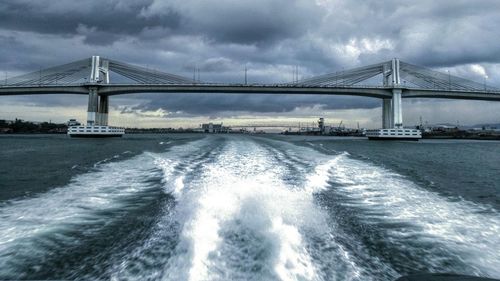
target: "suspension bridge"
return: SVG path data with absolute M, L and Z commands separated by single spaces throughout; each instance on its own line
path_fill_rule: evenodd
M 93 56 L 93 57 L 53 67 L 6 79 L 0 87 L 0 96 L 42 94 L 79 94 L 88 95 L 87 125 L 108 125 L 109 97 L 115 95 L 138 93 L 196 93 L 263 94 L 345 95 L 371 97 L 382 99 L 382 128 L 399 128 L 403 127 L 402 98 L 437 98 L 500 101 L 500 89 L 459 77 L 404 62 L 397 59 L 287 83 L 263 84 L 207 83 L 161 71 L 146 68 L 110 59 Z

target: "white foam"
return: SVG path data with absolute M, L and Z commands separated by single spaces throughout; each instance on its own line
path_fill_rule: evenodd
M 260 261 L 277 277 L 282 280 L 315 280 L 317 276 L 311 259 L 307 251 L 299 228 L 305 225 L 322 225 L 323 214 L 314 206 L 311 194 L 304 191 L 292 191 L 284 185 L 280 178 L 280 167 L 271 161 L 267 151 L 251 142 L 240 143 L 232 141 L 224 151 L 220 154 L 215 162 L 206 164 L 197 178 L 189 183 L 189 189 L 185 189 L 176 208 L 179 219 L 183 224 L 177 255 L 169 263 L 165 277 L 170 280 L 211 280 L 233 274 L 236 269 L 227 267 L 228 262 L 222 255 L 225 241 L 221 234 L 229 229 L 237 229 L 236 222 L 264 237 L 266 241 L 271 241 L 272 260 Z
M 151 187 L 142 179 L 162 174 L 164 190 L 175 197 L 175 209 L 164 209 L 146 241 L 110 268 L 113 279 L 216 280 L 327 280 L 336 278 L 321 271 L 332 272 L 340 278 L 348 280 L 371 280 L 370 267 L 393 272 L 392 268 L 368 254 L 369 266 L 361 263 L 359 257 L 363 244 L 355 240 L 356 247 L 344 247 L 335 240 L 343 233 L 335 228 L 335 218 L 328 218 L 323 209 L 315 205 L 314 195 L 331 188 L 353 200 L 337 203 L 356 207 L 363 219 L 370 223 L 383 221 L 411 223 L 416 228 L 394 229 L 388 233 L 388 239 L 402 239 L 411 235 L 417 239 L 432 239 L 451 249 L 475 268 L 475 274 L 498 276 L 500 235 L 498 214 L 467 202 L 451 202 L 434 193 L 424 190 L 408 180 L 390 171 L 365 162 L 349 158 L 347 154 L 332 156 L 323 155 L 310 148 L 279 142 L 267 146 L 253 140 L 228 137 L 223 149 L 214 149 L 213 138 L 172 147 L 166 153 L 146 153 L 124 161 L 99 164 L 95 171 L 77 177 L 67 186 L 30 199 L 12 201 L 0 207 L 0 252 L 11 251 L 20 240 L 33 238 L 45 233 L 55 233 L 69 223 L 76 225 L 103 219 L 92 214 L 122 206 L 123 199 Z M 158 255 L 158 246 L 164 246 L 160 239 L 174 239 L 178 233 L 179 238 L 175 251 Z M 139 259 L 145 259 L 144 266 L 130 267 Z M 297 173 L 300 180 L 288 180 L 290 173 Z M 0 257 L 0 267 L 6 262 L 5 257 Z M 340 240 L 350 242 L 349 237 L 342 236 Z M 164 267 L 147 267 L 164 263 Z M 330 187 L 332 180 L 340 185 Z
M 331 168 L 337 165 L 338 161 L 338 156 L 336 156 L 332 159 L 327 161 L 326 163 L 320 164 L 316 167 L 314 173 L 308 175 L 305 188 L 310 192 L 318 192 L 324 190 L 329 186 L 328 181 L 330 177 L 330 172 Z
M 500 276 L 500 217 L 497 212 L 484 206 L 465 201 L 453 202 L 437 194 L 424 189 L 403 177 L 388 170 L 360 161 L 341 156 L 331 174 L 333 179 L 341 185 L 335 187 L 338 191 L 356 200 L 359 203 L 347 203 L 374 210 L 365 219 L 370 220 L 374 218 L 384 221 L 408 223 L 417 227 L 409 229 L 396 229 L 389 233 L 396 239 L 410 235 L 422 240 L 431 239 L 448 247 L 451 256 L 458 252 L 459 258 L 464 260 L 476 270 L 472 273 L 479 275 Z
M 100 165 L 98 170 L 77 176 L 66 186 L 57 188 L 33 198 L 8 201 L 0 206 L 0 252 L 7 253 L 19 243 L 42 235 L 60 231 L 68 227 L 94 222 L 104 219 L 94 214 L 98 212 L 123 207 L 121 198 L 127 198 L 135 193 L 153 187 L 142 180 L 150 174 L 154 173 L 152 162 L 152 158 L 145 154 L 122 162 L 116 162 Z M 6 261 L 7 256 L 3 256 L 0 260 L 0 265 Z M 27 249 L 35 251 L 37 249 Z
M 151 154 L 155 160 L 154 162 L 156 166 L 162 169 L 163 173 L 163 180 L 166 191 L 170 193 L 176 197 L 180 196 L 184 187 L 184 179 L 185 175 L 192 171 L 192 167 L 204 159 L 196 160 L 197 157 L 204 153 L 203 149 L 208 143 L 206 139 L 203 139 L 194 141 L 185 145 L 177 146 L 172 147 L 168 152 L 159 154 Z M 181 163 L 187 166 L 181 171 L 176 171 L 176 169 Z
M 127 201 L 122 199 L 135 198 L 137 193 L 158 187 L 154 182 L 148 182 L 148 179 L 163 176 L 166 192 L 181 193 L 183 177 L 182 172 L 176 170 L 181 160 L 189 162 L 192 157 L 196 157 L 196 152 L 208 142 L 197 141 L 174 147 L 162 154 L 147 152 L 120 162 L 107 162 L 113 158 L 106 159 L 97 163 L 95 169 L 88 173 L 76 176 L 67 186 L 56 188 L 32 198 L 9 201 L 0 205 L 0 268 L 4 268 L 4 264 L 16 258 L 15 252 L 23 250 L 27 255 L 31 251 L 41 256 L 45 254 L 43 249 L 37 249 L 36 240 L 43 235 L 50 237 L 57 236 L 59 240 L 66 239 L 60 232 L 66 230 L 80 230 L 79 226 L 95 223 L 106 224 L 110 218 L 100 215 L 107 211 L 128 208 Z M 158 227 L 169 227 L 167 221 Z M 90 231 L 87 227 L 81 231 Z M 76 239 L 73 243 L 80 243 Z M 170 214 L 165 214 L 166 219 Z M 163 156 L 168 155 L 170 159 Z
M 110 274 L 113 280 L 130 279 L 140 279 L 144 280 L 161 278 L 164 270 L 160 264 L 167 263 L 167 257 L 171 255 L 169 246 L 176 241 L 169 241 L 175 239 L 176 235 L 176 216 L 178 211 L 173 209 L 169 203 L 158 215 L 158 223 L 151 230 L 143 244 L 133 250 L 133 251 L 117 264 L 113 265 L 110 270 Z M 163 173 L 162 175 L 165 192 L 171 194 L 178 201 L 182 196 L 185 191 L 185 178 L 193 172 L 194 167 L 206 161 L 210 161 L 214 155 L 205 153 L 214 147 L 210 146 L 211 142 L 204 139 L 200 140 L 194 141 L 187 144 L 173 147 L 164 153 L 150 153 L 153 159 L 154 165 L 161 169 Z M 155 264 L 159 266 L 151 267 L 151 264 Z

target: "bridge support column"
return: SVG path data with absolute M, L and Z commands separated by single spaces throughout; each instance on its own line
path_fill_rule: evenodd
M 388 129 L 393 127 L 392 110 L 392 100 L 390 99 L 383 99 L 382 104 L 382 124 L 383 129 Z
M 87 114 L 87 125 L 90 126 L 96 125 L 98 112 L 98 95 L 97 88 L 90 88 L 89 91 L 88 107 Z
M 399 128 L 403 127 L 402 106 L 402 100 L 401 96 L 402 94 L 402 90 L 397 88 L 395 88 L 391 91 L 393 91 L 392 106 L 393 118 L 393 127 L 398 128 Z
M 109 125 L 108 124 L 109 101 L 109 96 L 105 96 L 101 95 L 99 96 L 98 115 L 99 117 L 98 122 L 99 120 L 98 125 L 105 126 Z

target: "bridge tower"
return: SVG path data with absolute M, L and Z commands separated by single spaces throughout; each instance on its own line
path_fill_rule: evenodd
M 393 59 L 390 65 L 384 65 L 383 74 L 383 85 L 387 87 L 392 87 L 392 99 L 383 99 L 382 106 L 382 124 L 383 129 L 395 128 L 399 128 L 403 127 L 402 112 L 402 90 L 400 87 L 401 84 L 399 59 Z
M 101 95 L 99 96 L 98 117 L 99 125 L 106 126 L 108 125 L 109 102 L 109 96 Z M 102 73 L 104 77 L 101 81 L 101 83 L 109 84 L 109 61 L 105 60 L 103 60 L 100 68 L 99 69 L 100 73 Z
M 102 83 L 107 84 L 109 83 L 109 61 L 105 60 L 101 61 L 99 56 L 92 56 L 91 61 L 91 71 L 89 79 L 89 84 L 96 84 L 96 87 L 90 86 L 89 89 L 89 94 L 87 116 L 87 126 L 98 125 L 108 125 L 109 100 L 109 96 L 99 95 L 98 93 L 98 89 L 97 85 Z
M 392 99 L 388 98 L 384 98 L 382 102 L 382 125 L 383 129 L 393 128 L 392 109 Z M 390 85 L 391 68 L 387 64 L 383 64 L 383 86 L 385 87 L 389 87 Z

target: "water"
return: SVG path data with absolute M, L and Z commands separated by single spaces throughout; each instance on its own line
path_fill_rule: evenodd
M 452 272 L 480 276 L 500 278 L 500 143 L 467 141 L 375 142 L 317 137 L 210 135 L 183 135 L 149 136 L 142 135 L 110 140 L 84 140 L 68 139 L 64 136 L 0 136 L 0 279 L 145 280 L 392 280 L 404 274 L 419 272 Z

